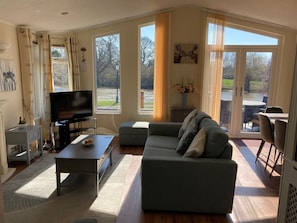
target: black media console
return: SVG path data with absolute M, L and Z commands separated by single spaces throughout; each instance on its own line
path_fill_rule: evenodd
M 71 138 L 71 134 L 77 133 L 78 134 L 82 132 L 86 128 L 82 128 L 80 124 L 79 127 L 74 128 L 70 127 L 70 124 L 75 123 L 79 123 L 90 120 L 90 118 L 83 118 L 81 119 L 77 119 L 69 121 L 67 120 L 63 121 L 55 122 L 55 126 L 59 128 L 58 133 L 59 131 L 59 147 L 55 149 L 61 150 L 63 149 L 68 145 L 69 145 L 73 138 Z M 94 125 L 92 128 L 96 129 L 96 118 L 94 118 Z M 53 138 L 52 140 L 54 140 Z

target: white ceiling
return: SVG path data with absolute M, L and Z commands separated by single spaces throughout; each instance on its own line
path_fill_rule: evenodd
M 120 20 L 136 17 L 153 13 L 155 12 L 185 5 L 195 5 L 202 8 L 206 8 L 227 13 L 255 19 L 288 27 L 297 30 L 297 0 L 107 0 L 29 0 L 0 0 L 0 21 L 13 25 L 25 25 L 30 26 L 32 30 L 39 31 L 61 32 L 75 30 L 113 22 Z M 62 15 L 63 12 L 68 12 L 68 15 Z

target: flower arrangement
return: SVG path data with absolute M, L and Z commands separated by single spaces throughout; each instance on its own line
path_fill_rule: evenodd
M 180 83 L 176 83 L 174 86 L 174 87 L 178 94 L 179 92 L 180 94 L 187 93 L 193 93 L 195 91 L 194 84 L 194 80 L 192 81 L 188 80 L 185 84 L 183 78 Z

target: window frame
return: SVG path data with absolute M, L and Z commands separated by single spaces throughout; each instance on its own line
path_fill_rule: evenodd
M 119 57 L 116 63 L 114 68 L 116 71 L 116 79 L 118 82 L 118 88 L 116 88 L 116 96 L 117 98 L 121 98 L 122 93 L 121 92 L 121 81 L 122 83 L 121 76 L 121 36 L 120 32 L 116 31 L 115 32 L 111 32 L 97 35 L 93 37 L 93 46 L 94 54 L 93 58 L 94 62 L 94 89 L 95 89 L 94 93 L 94 97 L 95 113 L 98 114 L 121 114 L 122 110 L 122 103 L 121 99 L 118 101 L 119 105 L 117 109 L 106 109 L 100 108 L 97 104 L 99 101 L 98 91 L 99 87 L 97 87 L 98 78 L 97 75 L 97 65 L 96 60 L 97 58 L 96 39 L 99 38 L 115 35 L 118 35 L 118 45 L 117 43 Z
M 139 54 L 138 59 L 138 113 L 142 115 L 152 115 L 154 112 L 154 79 L 153 81 L 152 98 L 153 96 L 152 105 L 152 109 L 149 109 L 141 108 L 142 104 L 142 100 L 146 100 L 144 99 L 143 99 L 142 92 L 143 91 L 141 87 L 142 76 L 142 72 L 141 67 L 142 66 L 141 61 L 142 54 L 141 49 L 141 38 L 142 40 L 141 29 L 144 27 L 154 25 L 155 27 L 155 21 L 154 21 L 138 25 L 138 40 L 139 38 L 138 45 L 138 50 Z M 155 37 L 154 40 L 152 40 L 154 44 L 154 49 L 155 47 Z M 155 62 L 155 53 L 154 55 L 154 64 Z M 154 78 L 155 74 L 155 72 L 153 75 Z
M 70 91 L 74 90 L 73 89 L 73 81 L 72 76 L 70 72 L 70 66 L 68 54 L 67 47 L 64 45 L 58 45 L 52 44 L 51 47 L 51 62 L 52 80 L 53 92 Z M 65 65 L 67 66 L 67 70 L 68 76 L 67 74 L 68 80 L 68 89 L 65 89 L 60 91 L 56 91 L 55 89 L 54 76 L 54 64 L 60 64 Z M 53 48 L 63 48 L 65 52 L 65 56 L 64 58 L 60 58 L 54 57 L 52 56 L 52 52 Z

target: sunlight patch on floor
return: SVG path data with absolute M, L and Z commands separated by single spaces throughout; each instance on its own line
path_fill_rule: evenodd
M 56 168 L 55 164 L 53 164 L 34 178 L 15 191 L 15 193 L 34 197 L 43 198 L 47 199 L 48 198 L 55 192 L 56 188 L 56 176 L 55 171 L 56 173 Z M 68 175 L 69 174 L 61 174 L 61 181 L 63 181 Z M 54 180 L 55 182 L 52 181 Z
M 99 190 L 98 197 L 89 208 L 90 211 L 100 212 L 104 211 L 104 213 L 110 214 L 114 214 L 118 213 L 119 205 L 121 202 L 124 186 L 126 182 L 127 172 L 131 164 L 133 156 L 127 155 L 125 155 L 119 162 L 105 183 L 99 185 L 100 189 Z
M 269 174 L 270 168 L 265 169 L 263 165 L 265 165 L 261 159 L 255 162 L 256 154 L 258 147 L 255 142 L 246 142 L 249 144 L 238 145 L 232 141 L 231 142 L 233 149 L 233 159 L 239 163 L 238 168 L 238 172 L 236 182 L 235 194 L 232 213 L 228 216 L 232 219 L 231 223 L 243 222 L 247 223 L 258 222 L 275 222 L 277 215 L 277 210 L 279 199 L 278 194 L 273 190 L 268 188 L 266 184 L 269 182 Z M 262 157 L 266 152 L 266 148 L 263 149 Z M 267 181 L 263 180 L 266 176 L 267 174 Z M 267 173 L 263 172 L 261 171 L 266 171 Z

